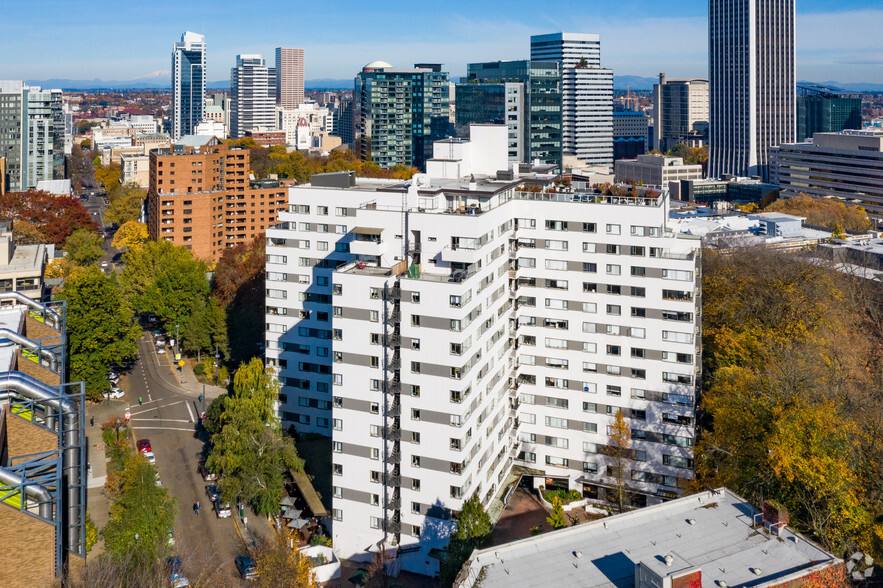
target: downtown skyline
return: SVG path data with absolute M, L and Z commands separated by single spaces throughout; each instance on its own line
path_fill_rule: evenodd
M 266 14 L 288 9 L 282 2 L 260 2 L 248 13 L 233 13 L 217 3 L 195 2 L 184 6 L 161 0 L 149 14 L 134 8 L 97 2 L 87 14 L 72 3 L 45 0 L 27 3 L 16 0 L 6 10 L 7 33 L 0 43 L 8 54 L 20 46 L 32 47 L 14 64 L 0 64 L 0 78 L 44 79 L 51 78 L 121 80 L 168 78 L 168 41 L 187 29 L 205 35 L 208 48 L 207 78 L 210 83 L 227 79 L 237 53 L 260 53 L 270 57 L 279 45 L 304 47 L 306 79 L 350 79 L 368 61 L 379 59 L 407 68 L 417 61 L 442 63 L 454 78 L 465 74 L 469 62 L 527 58 L 530 35 L 562 30 L 600 34 L 604 48 L 601 60 L 617 74 L 652 77 L 664 70 L 673 76 L 707 76 L 707 2 L 691 0 L 675 7 L 634 0 L 611 7 L 600 3 L 551 2 L 546 5 L 546 14 L 537 14 L 535 6 L 521 0 L 508 3 L 485 2 L 466 11 L 433 4 L 422 8 L 418 19 L 411 15 L 411 5 L 396 1 L 370 11 L 350 0 L 337 4 L 332 15 L 324 5 L 303 5 L 288 18 L 266 19 Z M 797 4 L 797 77 L 814 81 L 883 82 L 883 51 L 872 35 L 860 32 L 883 28 L 883 10 L 867 8 L 860 0 L 842 1 L 806 0 Z M 51 11 L 57 18 L 33 27 L 41 11 Z M 64 40 L 47 45 L 45 37 Z

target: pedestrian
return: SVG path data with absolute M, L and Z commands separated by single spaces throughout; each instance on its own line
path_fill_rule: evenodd
M 194 506 L 194 509 L 196 516 L 199 516 L 200 506 L 200 502 L 197 500 Z
M 94 415 L 90 420 L 90 426 L 93 427 L 95 422 Z
M 138 399 L 139 403 L 139 407 L 140 406 L 143 404 L 143 400 L 141 396 L 140 395 Z

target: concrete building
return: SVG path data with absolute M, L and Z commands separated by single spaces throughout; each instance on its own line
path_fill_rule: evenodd
M 44 90 L 39 87 L 30 87 L 19 80 L 0 80 L 0 150 L 5 160 L 4 180 L 7 191 L 23 191 L 34 188 L 38 181 L 60 179 L 64 178 L 64 142 L 65 132 L 61 90 Z
M 274 112 L 276 97 L 276 70 L 266 66 L 263 56 L 259 54 L 244 54 L 236 56 L 236 66 L 231 69 L 230 122 L 230 138 L 240 138 L 246 136 L 246 132 L 260 127 L 275 128 Z
M 121 173 L 120 181 L 122 184 L 133 183 L 137 184 L 139 187 L 147 189 L 149 186 L 149 154 L 143 153 L 122 153 L 119 158 Z
M 320 106 L 314 101 L 307 101 L 294 108 L 277 107 L 275 111 L 276 117 L 276 128 L 285 132 L 285 140 L 287 144 L 300 146 L 303 142 L 304 129 L 301 123 L 305 123 L 307 136 L 306 141 L 309 145 L 313 144 L 310 137 L 318 137 L 323 133 L 330 133 L 334 126 L 332 113 L 330 109 Z
M 774 167 L 773 182 L 779 184 L 784 196 L 792 196 L 802 193 L 819 197 L 831 196 L 864 206 L 869 212 L 878 217 L 883 216 L 883 129 L 849 130 L 838 133 L 816 133 L 811 143 L 784 144 L 770 152 Z
M 564 588 L 591 586 L 615 586 L 621 588 L 751 586 L 761 588 L 776 588 L 824 583 L 825 574 L 832 568 L 845 565 L 843 561 L 790 528 L 788 513 L 768 502 L 759 509 L 724 487 L 657 505 L 473 552 L 454 584 L 455 588 L 501 588 L 513 586 L 512 578 L 518 578 L 518 585 L 529 586 L 552 585 Z
M 648 149 L 649 119 L 645 113 L 633 111 L 613 112 L 613 153 L 614 161 L 621 159 L 634 159 L 639 155 L 647 153 Z
M 257 127 L 245 132 L 245 136 L 253 138 L 259 146 L 264 147 L 282 146 L 286 145 L 286 135 L 285 131 L 277 130 L 275 128 Z
M 334 117 L 334 134 L 340 137 L 343 144 L 350 145 L 354 145 L 355 128 L 354 123 L 354 102 L 352 98 L 348 97 L 344 97 L 338 102 Z
M 653 149 L 665 153 L 681 142 L 692 147 L 700 147 L 708 142 L 709 107 L 709 80 L 696 78 L 680 79 L 669 79 L 665 73 L 659 73 L 659 83 L 653 85 L 653 112 L 655 135 L 654 133 Z
M 475 124 L 505 124 L 509 127 L 508 154 L 513 164 L 525 161 L 563 167 L 561 65 L 555 61 L 518 60 L 475 63 L 467 64 L 467 82 L 458 84 L 457 94 L 460 104 L 456 114 L 457 136 L 467 137 L 469 126 Z
M 794 142 L 796 133 L 795 6 L 794 0 L 710 0 L 709 9 L 709 176 L 720 177 L 724 174 L 761 177 L 766 182 L 770 176 L 769 148 Z
M 210 119 L 209 119 L 208 120 L 204 120 L 197 124 L 194 131 L 196 135 L 208 135 L 217 137 L 222 140 L 227 138 L 227 129 L 225 123 Z
M 558 61 L 561 65 L 562 147 L 565 155 L 571 155 L 590 166 L 613 166 L 613 69 L 602 68 L 600 34 L 562 33 L 531 36 L 531 60 L 542 61 Z
M 629 479 L 640 504 L 678 495 L 678 479 L 691 478 L 695 388 L 699 369 L 697 242 L 667 234 L 667 196 L 619 198 L 592 192 L 555 191 L 552 175 L 507 168 L 505 126 L 473 127 L 470 141 L 451 139 L 437 142 L 425 173 L 407 182 L 356 179 L 351 173 L 315 175 L 311 183 L 289 189 L 289 207 L 267 233 L 266 362 L 279 373 L 281 422 L 303 432 L 333 436 L 333 540 L 337 557 L 368 561 L 382 548 L 398 568 L 433 575 L 439 568 L 430 551 L 447 543 L 453 516 L 473 494 L 486 505 L 506 492 L 507 476 L 515 465 L 525 466 L 541 485 L 546 479 L 603 500 L 612 476 L 605 453 L 612 416 L 621 410 L 633 429 L 634 462 L 629 464 Z
M 65 381 L 66 350 L 65 302 L 39 303 L 5 286 L 0 294 L 0 323 L 4 344 L 0 350 L 0 471 L 0 524 L 8 546 L 0 552 L 0 586 L 46 586 L 58 584 L 67 569 L 78 569 L 85 564 L 86 472 L 84 425 L 84 396 L 82 383 L 71 384 Z M 0 262 L 12 248 L 9 234 L 0 237 Z M 19 255 L 17 247 L 11 262 Z
M 247 149 L 230 148 L 213 136 L 186 136 L 169 147 L 152 150 L 150 154 L 148 201 L 148 232 L 150 240 L 164 239 L 192 250 L 194 255 L 207 261 L 217 261 L 225 249 L 258 237 L 277 221 L 277 213 L 286 207 L 285 191 L 280 182 L 249 182 L 249 153 Z
M 0 225 L 0 292 L 18 292 L 38 302 L 43 300 L 45 289 L 44 279 L 45 269 L 49 259 L 54 253 L 54 246 L 42 244 L 30 245 L 15 245 L 14 238 L 14 220 L 1 220 Z
M 736 177 L 727 177 L 721 180 L 711 179 L 684 179 L 668 184 L 672 199 L 690 202 L 710 203 L 719 201 L 734 202 L 752 202 L 756 203 L 769 194 L 779 190 L 779 186 L 775 184 L 765 183 L 757 179 Z
M 362 161 L 370 160 L 384 168 L 401 165 L 423 168 L 425 162 L 432 154 L 432 142 L 449 135 L 449 73 L 441 71 L 441 64 L 418 64 L 412 69 L 396 68 L 386 62 L 375 61 L 366 65 L 355 79 L 354 101 L 355 136 Z
M 72 185 L 70 179 L 59 179 L 55 180 L 44 180 L 38 181 L 35 190 L 39 191 L 43 191 L 55 196 L 63 196 L 70 197 L 72 194 Z
M 275 49 L 275 65 L 277 74 L 276 81 L 276 104 L 283 108 L 295 108 L 304 102 L 304 50 L 301 48 L 279 47 Z
M 653 187 L 668 190 L 670 182 L 678 182 L 682 180 L 697 180 L 703 177 L 701 164 L 685 164 L 682 157 L 670 157 L 653 154 L 646 155 L 639 155 L 635 160 L 618 160 L 615 164 L 615 174 L 617 182 L 632 182 L 640 185 Z
M 194 126 L 203 119 L 205 101 L 206 79 L 206 45 L 204 36 L 188 31 L 182 35 L 181 41 L 174 44 L 172 56 L 171 79 L 172 97 L 171 120 L 171 138 L 178 141 L 182 136 L 192 134 Z

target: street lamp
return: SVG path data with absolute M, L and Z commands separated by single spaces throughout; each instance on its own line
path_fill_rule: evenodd
M 217 386 L 219 384 L 218 380 L 219 366 L 219 353 L 218 346 L 216 343 L 215 356 L 215 382 Z

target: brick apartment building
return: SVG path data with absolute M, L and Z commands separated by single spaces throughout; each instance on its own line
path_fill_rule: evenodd
M 282 181 L 252 181 L 249 177 L 250 158 L 248 149 L 231 148 L 212 136 L 192 135 L 183 137 L 170 147 L 158 148 L 150 152 L 148 204 L 148 233 L 151 240 L 164 239 L 191 249 L 195 256 L 208 261 L 218 261 L 225 248 L 250 240 L 264 233 L 267 227 L 275 223 L 278 210 L 287 209 L 287 191 Z

